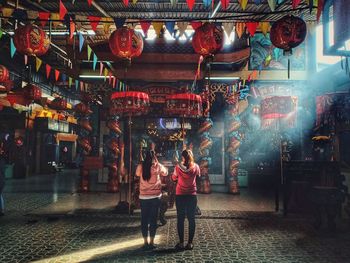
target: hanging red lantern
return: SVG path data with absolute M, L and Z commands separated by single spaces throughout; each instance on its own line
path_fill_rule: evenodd
M 49 105 L 50 108 L 57 110 L 66 110 L 67 108 L 67 101 L 61 98 L 55 98 L 54 101 L 53 99 Z
M 114 31 L 111 35 L 109 39 L 109 45 L 111 50 L 114 55 L 120 58 L 129 60 L 134 57 L 141 55 L 143 48 L 143 39 L 140 33 L 126 27 L 122 27 Z
M 195 94 L 189 93 L 181 93 L 183 94 L 178 94 L 170 95 L 166 97 L 166 107 L 165 111 L 170 115 L 185 116 L 183 117 L 195 118 L 202 117 L 203 114 L 202 109 L 202 100 L 200 96 Z
M 39 56 L 43 55 L 48 51 L 50 44 L 50 40 L 46 32 L 35 25 L 31 24 L 26 25 L 18 27 L 15 31 L 14 38 L 14 44 L 18 52 L 22 53 L 21 54 L 30 56 L 33 55 Z
M 293 48 L 298 46 L 305 40 L 306 36 L 307 29 L 306 24 L 304 20 L 298 17 L 292 16 L 285 16 L 274 23 L 271 28 L 270 33 L 270 37 L 272 44 L 276 47 L 284 50 L 284 53 L 291 54 Z
M 36 101 L 40 100 L 42 96 L 42 92 L 40 88 L 35 85 L 31 84 L 28 84 L 24 89 L 25 96 L 28 100 L 32 101 Z
M 10 75 L 9 76 L 9 72 L 8 70 L 5 66 L 1 65 L 0 66 L 0 82 L 4 82 L 8 80 Z
M 194 49 L 195 52 L 201 55 L 205 56 L 209 56 L 214 55 L 218 52 L 220 51 L 223 46 L 223 32 L 222 28 L 211 23 L 205 23 L 205 24 L 196 29 L 192 41 L 192 45 Z
M 110 113 L 113 117 L 113 115 L 128 115 L 133 116 L 147 114 L 150 106 L 150 102 L 148 94 L 142 92 L 130 91 L 128 92 L 116 92 L 112 93 L 111 98 L 111 104 Z

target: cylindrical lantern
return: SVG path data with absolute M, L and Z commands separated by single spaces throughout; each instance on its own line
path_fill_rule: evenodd
M 114 92 L 111 96 L 111 102 L 110 115 L 126 115 L 135 116 L 140 115 L 147 114 L 149 110 L 150 102 L 148 94 L 141 92 L 128 91 L 130 92 Z
M 200 96 L 195 94 L 187 93 L 181 93 L 183 94 L 178 94 L 170 95 L 166 97 L 166 112 L 170 115 L 174 115 L 186 117 L 195 118 L 202 117 L 203 114 L 202 109 L 202 100 Z
M 292 49 L 298 46 L 305 40 L 307 29 L 306 24 L 304 20 L 298 17 L 288 15 L 282 18 L 277 21 L 272 25 L 270 33 L 270 37 L 272 44 L 276 47 L 284 50 L 284 52 L 291 53 Z
M 29 84 L 24 88 L 25 96 L 26 98 L 31 101 L 35 101 L 40 100 L 42 96 L 42 92 L 40 88 L 35 85 L 31 84 Z
M 5 66 L 1 65 L 0 66 L 0 82 L 4 82 L 8 80 L 9 80 L 9 75 L 10 77 L 8 69 Z
M 26 25 L 18 27 L 15 31 L 14 38 L 14 43 L 17 50 L 21 54 L 30 56 L 33 55 L 39 56 L 43 55 L 48 51 L 50 44 L 50 40 L 47 35 L 46 32 L 41 29 L 35 25 L 31 24 Z
M 122 27 L 114 31 L 111 35 L 109 39 L 109 45 L 111 50 L 114 55 L 120 58 L 129 60 L 134 57 L 141 55 L 143 48 L 143 39 L 140 33 L 126 27 Z
M 220 51 L 223 46 L 223 31 L 221 27 L 211 23 L 205 23 L 205 24 L 195 30 L 195 33 L 192 40 L 192 45 L 194 49 L 195 52 L 201 55 L 206 56 L 214 55 L 218 52 Z

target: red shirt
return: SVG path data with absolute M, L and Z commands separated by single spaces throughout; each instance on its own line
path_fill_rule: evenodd
M 188 169 L 184 166 L 181 164 L 176 165 L 176 166 L 172 175 L 172 179 L 173 181 L 177 181 L 176 191 L 176 195 L 196 195 L 197 188 L 196 185 L 196 177 L 201 175 L 200 174 L 200 170 L 199 165 L 195 163 Z

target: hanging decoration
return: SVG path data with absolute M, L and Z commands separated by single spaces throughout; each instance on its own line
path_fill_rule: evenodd
M 61 98 L 58 97 L 54 99 L 50 102 L 48 106 L 51 108 L 56 110 L 59 111 L 67 110 L 67 105 L 68 105 L 66 100 L 62 98 Z
M 38 14 L 40 22 L 42 27 L 45 27 L 50 16 L 50 12 L 39 12 Z
M 204 57 L 216 55 L 215 54 L 220 51 L 223 46 L 223 32 L 222 28 L 211 23 L 206 23 L 200 27 L 196 29 L 192 40 L 192 45 L 196 53 L 197 53 L 204 56 Z
M 40 100 L 42 96 L 42 92 L 40 88 L 37 86 L 33 84 L 28 84 L 28 85 L 24 87 L 24 95 L 26 98 L 26 99 L 30 101 L 30 104 L 33 101 L 38 101 Z
M 272 12 L 273 11 L 274 13 L 276 6 L 276 0 L 267 0 L 269 6 Z
M 10 52 L 11 58 L 13 58 L 16 52 L 16 47 L 12 38 L 10 40 Z
M 248 2 L 248 0 L 239 0 L 241 6 L 243 10 L 245 10 L 247 6 Z
M 14 44 L 19 53 L 30 56 L 34 55 L 39 56 L 44 55 L 48 51 L 50 44 L 50 40 L 47 35 L 46 32 L 41 29 L 35 25 L 31 24 L 26 25 L 18 27 L 15 31 L 14 38 Z
M 265 36 L 266 36 L 270 29 L 270 23 L 268 22 L 260 22 L 259 25 L 261 30 L 264 35 Z
M 239 22 L 238 21 L 235 25 L 235 30 L 239 39 L 242 37 L 243 33 L 245 33 L 245 27 L 246 27 L 245 23 Z
M 187 28 L 188 22 L 177 22 L 178 29 L 179 33 L 179 37 L 181 37 L 185 32 Z
M 183 93 L 179 94 L 169 95 L 166 98 L 166 105 L 165 112 L 170 115 L 174 115 L 191 118 L 198 118 L 202 116 L 202 100 L 200 96 L 195 94 L 187 93 Z
M 246 26 L 249 33 L 251 37 L 253 37 L 256 31 L 259 24 L 258 22 L 249 22 L 245 24 L 247 25 Z
M 93 16 L 88 16 L 88 19 L 90 22 L 91 27 L 94 32 L 96 32 L 97 28 L 98 25 L 101 19 L 101 17 Z
M 192 11 L 195 3 L 195 0 L 186 0 L 188 6 L 190 11 Z
M 175 31 L 175 21 L 168 21 L 170 22 L 165 22 L 165 26 L 168 31 L 169 31 L 170 35 L 173 35 Z
M 143 32 L 145 36 L 146 37 L 147 37 L 148 31 L 151 25 L 151 22 L 140 21 L 140 25 Z
M 51 70 L 51 66 L 48 64 L 46 64 L 46 73 L 47 79 L 49 79 Z
M 109 39 L 109 46 L 113 54 L 118 57 L 123 59 L 130 60 L 134 57 L 141 55 L 143 48 L 143 38 L 139 33 L 132 29 L 126 27 L 122 27 L 114 31 L 111 35 Z
M 161 33 L 163 29 L 163 22 L 152 22 L 153 27 L 157 36 L 160 37 Z
M 128 115 L 130 114 L 134 116 L 147 114 L 149 109 L 150 103 L 148 94 L 141 92 L 125 91 L 127 92 L 116 92 L 111 95 L 111 102 L 112 102 L 110 115 Z
M 8 70 L 5 66 L 1 65 L 0 66 L 0 82 L 4 82 L 8 80 L 9 80 L 10 75 Z
M 298 7 L 298 6 L 301 2 L 301 0 L 292 0 L 292 8 L 294 9 Z
M 221 5 L 223 10 L 226 10 L 229 4 L 230 0 L 221 0 Z
M 60 20 L 64 20 L 66 13 L 67 15 L 67 10 L 65 6 L 64 5 L 61 0 L 59 2 L 59 16 Z

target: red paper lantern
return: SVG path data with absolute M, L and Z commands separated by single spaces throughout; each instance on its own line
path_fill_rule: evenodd
M 286 52 L 290 53 L 292 49 L 296 47 L 302 43 L 305 39 L 307 30 L 306 24 L 304 20 L 298 17 L 290 16 L 285 16 L 274 23 L 271 28 L 270 33 L 270 38 L 273 45 L 278 48 L 282 49 Z
M 195 33 L 192 40 L 192 45 L 194 49 L 195 52 L 199 54 L 204 56 L 208 56 L 213 55 L 220 51 L 223 46 L 223 32 L 222 28 L 211 23 L 205 23 L 205 24 L 195 30 Z
M 132 29 L 126 27 L 122 27 L 114 31 L 111 35 L 109 39 L 109 45 L 111 50 L 114 55 L 123 59 L 127 59 L 129 60 L 134 57 L 141 55 L 143 48 L 143 39 L 141 34 Z
M 184 93 L 182 94 L 178 94 L 170 95 L 166 97 L 166 112 L 171 115 L 174 115 L 187 117 L 191 118 L 202 117 L 202 100 L 200 96 L 195 94 L 188 93 Z
M 57 110 L 66 110 L 67 108 L 67 101 L 61 98 L 55 98 L 54 101 L 53 99 L 49 105 L 50 108 Z
M 0 66 L 0 82 L 4 82 L 8 80 L 10 75 L 9 76 L 9 72 L 8 70 L 5 66 L 1 65 Z
M 148 94 L 141 92 L 136 92 L 133 91 L 129 92 L 116 92 L 111 95 L 111 102 L 110 115 L 129 115 L 133 116 L 147 114 L 149 110 L 150 104 L 149 98 Z
M 48 51 L 50 44 L 50 40 L 47 35 L 46 32 L 41 29 L 35 25 L 31 24 L 26 25 L 18 27 L 15 32 L 14 37 L 14 44 L 18 52 L 22 53 L 21 54 L 30 56 L 33 55 L 39 56 L 43 55 Z
M 31 84 L 29 84 L 24 88 L 25 96 L 26 98 L 31 101 L 35 101 L 40 100 L 42 96 L 42 92 L 40 88 L 35 85 Z

